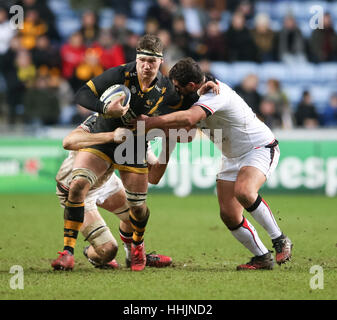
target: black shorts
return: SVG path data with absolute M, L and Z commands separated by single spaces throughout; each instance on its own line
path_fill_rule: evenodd
M 138 142 L 138 147 L 137 144 L 137 139 L 133 139 L 135 141 L 127 143 L 127 142 L 119 144 L 114 143 L 99 145 L 94 145 L 87 148 L 81 149 L 80 151 L 90 152 L 96 155 L 102 159 L 107 161 L 113 165 L 116 170 L 123 171 L 127 171 L 137 173 L 148 173 L 148 166 L 146 158 L 147 147 L 147 143 Z

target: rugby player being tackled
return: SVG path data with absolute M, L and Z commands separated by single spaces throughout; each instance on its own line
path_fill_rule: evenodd
M 79 90 L 76 95 L 76 103 L 88 109 L 100 113 L 92 127 L 92 133 L 111 132 L 118 128 L 128 127 L 132 121 L 142 114 L 149 116 L 165 114 L 179 110 L 184 106 L 191 106 L 199 97 L 194 93 L 184 97 L 177 93 L 171 81 L 160 73 L 159 69 L 162 62 L 163 52 L 163 45 L 158 37 L 151 35 L 145 35 L 138 41 L 136 61 L 114 68 L 109 69 L 90 81 Z M 84 201 L 90 189 L 105 175 L 108 170 L 119 170 L 121 180 L 124 186 L 127 202 L 130 209 L 129 217 L 133 231 L 131 247 L 131 270 L 136 271 L 144 270 L 146 264 L 146 257 L 144 243 L 144 233 L 150 214 L 146 203 L 148 184 L 148 166 L 146 158 L 147 143 L 140 145 L 135 143 L 131 159 L 116 159 L 122 155 L 117 152 L 119 144 L 113 142 L 97 145 L 93 145 L 80 149 L 74 159 L 67 200 L 65 204 L 64 215 L 65 224 L 64 233 L 64 246 L 63 253 L 67 255 L 73 255 L 78 232 L 83 225 L 85 208 Z M 117 116 L 113 105 L 106 105 L 99 99 L 103 92 L 114 84 L 123 84 L 129 88 L 131 93 L 130 105 L 123 115 Z

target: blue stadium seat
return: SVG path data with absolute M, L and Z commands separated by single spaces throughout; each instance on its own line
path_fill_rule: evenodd
M 254 74 L 258 75 L 259 66 L 255 63 L 251 62 L 235 62 L 233 63 L 232 64 L 231 73 L 231 77 L 232 81 L 236 84 L 240 82 L 249 74 Z
M 316 69 L 317 69 L 315 65 L 310 63 L 307 63 L 303 64 L 298 64 L 294 66 L 287 66 L 288 81 L 295 83 L 300 83 L 305 84 L 310 83 L 315 80 L 316 76 Z
M 302 33 L 302 34 L 305 38 L 309 38 L 310 37 L 313 30 L 310 26 L 309 20 L 307 19 L 303 19 L 305 20 L 299 20 L 298 22 L 298 26 Z
M 296 1 L 283 1 L 273 4 L 271 11 L 271 17 L 272 19 L 283 20 L 284 16 L 286 16 L 288 14 L 293 14 L 296 18 L 299 11 L 299 7 Z
M 302 95 L 303 91 L 305 88 L 300 86 L 292 86 L 294 85 L 289 86 L 283 85 L 285 86 L 282 86 L 284 92 L 287 96 L 293 109 L 296 108 L 296 107 L 300 100 Z
M 337 89 L 337 62 L 332 62 L 330 63 L 321 63 L 317 65 L 317 71 L 315 77 L 316 77 L 316 81 L 321 82 L 323 83 L 328 81 L 332 82 L 336 82 L 335 83 Z
M 334 3 L 330 3 L 329 12 L 330 12 L 333 19 L 335 22 L 337 19 L 337 2 L 335 1 Z
M 255 12 L 258 13 L 266 13 L 270 15 L 272 10 L 272 6 L 275 5 L 271 3 L 266 1 L 257 1 L 255 4 Z
M 218 79 L 230 85 L 232 84 L 231 75 L 231 65 L 223 62 L 212 62 L 210 68 L 211 73 Z
M 57 28 L 62 38 L 66 39 L 67 38 L 72 34 L 78 30 L 79 30 L 81 26 L 81 22 L 80 19 L 68 18 L 61 18 L 60 17 L 56 20 L 57 26 Z
M 131 13 L 133 17 L 144 20 L 146 16 L 148 8 L 150 7 L 152 3 L 151 0 L 145 0 L 141 1 L 133 1 L 132 4 L 132 11 Z
M 337 87 L 332 87 L 324 85 L 318 86 L 316 86 L 318 85 L 309 87 L 310 92 L 314 103 L 317 107 L 319 109 L 326 105 L 328 102 L 330 97 L 335 90 L 333 90 Z
M 273 31 L 277 31 L 281 30 L 283 22 L 280 20 L 271 20 L 270 23 L 270 27 Z
M 114 18 L 114 10 L 110 8 L 105 8 L 100 12 L 99 17 L 99 24 L 100 28 L 107 29 L 112 27 Z
M 223 11 L 221 15 L 221 19 L 219 25 L 220 23 L 220 29 L 221 31 L 225 31 L 229 28 L 231 21 L 231 15 L 229 11 Z
M 261 81 L 266 81 L 269 79 L 276 79 L 280 81 L 286 81 L 288 77 L 287 72 L 286 66 L 282 63 L 276 62 L 269 62 L 267 63 L 263 63 L 259 68 L 258 75 Z
M 69 0 L 48 0 L 48 2 L 47 2 L 50 9 L 51 9 L 56 16 L 61 15 L 65 12 L 71 10 Z
M 128 29 L 135 33 L 140 35 L 143 34 L 144 30 L 144 24 L 143 20 L 139 19 L 135 19 L 129 18 L 128 20 L 127 18 L 127 23 Z

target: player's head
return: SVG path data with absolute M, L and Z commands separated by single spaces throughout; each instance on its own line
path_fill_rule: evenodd
M 169 73 L 169 77 L 173 83 L 177 91 L 183 95 L 187 95 L 193 92 L 195 92 L 200 88 L 204 81 L 204 74 L 199 66 L 193 59 L 188 57 L 180 60 L 172 67 Z
M 161 64 L 163 60 L 163 45 L 161 41 L 157 36 L 147 34 L 140 38 L 137 47 L 137 55 L 136 59 L 137 65 L 137 71 L 138 75 L 142 78 L 154 78 L 159 70 Z

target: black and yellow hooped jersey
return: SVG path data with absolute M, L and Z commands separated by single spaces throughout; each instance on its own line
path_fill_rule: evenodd
M 173 85 L 169 79 L 158 72 L 157 76 L 149 88 L 143 91 L 141 88 L 141 83 L 136 70 L 136 61 L 113 68 L 106 71 L 99 76 L 92 79 L 84 86 L 80 89 L 76 96 L 76 103 L 77 103 L 89 109 L 100 113 L 95 125 L 95 132 L 111 131 L 119 127 L 127 127 L 131 120 L 136 118 L 142 114 L 150 116 L 155 116 L 172 112 L 190 107 L 198 98 L 193 99 L 189 98 L 188 101 L 177 93 Z M 123 84 L 129 88 L 131 93 L 130 107 L 127 113 L 122 118 L 112 118 L 102 114 L 104 104 L 98 99 L 105 90 L 115 84 Z

